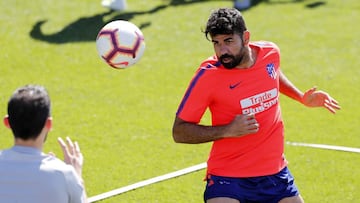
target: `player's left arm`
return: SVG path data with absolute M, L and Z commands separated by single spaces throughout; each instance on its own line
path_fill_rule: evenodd
M 302 92 L 294 85 L 292 83 L 280 70 L 279 73 L 279 80 L 280 92 L 285 95 L 309 107 L 324 107 L 333 113 L 337 113 L 335 111 L 340 109 L 338 102 L 334 99 L 326 92 L 318 90 L 317 89 L 316 87 L 313 87 L 305 92 L 305 93 Z

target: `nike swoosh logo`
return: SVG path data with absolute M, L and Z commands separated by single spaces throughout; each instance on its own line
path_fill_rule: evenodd
M 237 82 L 239 83 L 231 84 L 230 83 L 229 88 L 232 89 L 236 88 L 241 82 Z

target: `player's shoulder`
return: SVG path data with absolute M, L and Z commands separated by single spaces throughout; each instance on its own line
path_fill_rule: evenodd
M 192 77 L 197 80 L 197 84 L 202 84 L 202 82 L 207 84 L 211 82 L 217 81 L 219 71 L 221 72 L 224 69 L 220 62 L 217 58 L 216 55 L 214 55 L 202 61 L 200 65 L 196 71 L 194 76 Z
M 255 42 L 251 42 L 251 46 L 259 47 L 259 48 L 267 50 L 273 50 L 280 51 L 280 49 L 277 44 L 273 43 L 275 42 L 265 41 L 253 41 Z
M 50 171 L 52 170 L 55 171 L 64 172 L 71 171 L 71 170 L 73 167 L 72 166 L 65 163 L 65 162 L 54 156 L 50 155 L 43 154 L 42 165 L 43 168 Z
M 41 167 L 43 172 L 47 173 L 51 173 L 53 176 L 57 176 L 66 177 L 64 178 L 68 180 L 66 181 L 71 181 L 75 179 L 77 179 L 78 176 L 76 172 L 74 167 L 66 163 L 58 158 L 51 155 L 46 155 L 43 160 L 42 162 L 42 166 Z
M 216 70 L 221 66 L 221 62 L 217 59 L 216 55 L 214 55 L 204 60 L 201 64 L 199 68 L 201 70 Z

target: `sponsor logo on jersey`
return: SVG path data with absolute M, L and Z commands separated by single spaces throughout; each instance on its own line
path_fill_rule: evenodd
M 230 84 L 229 87 L 231 89 L 233 89 L 237 87 L 241 82 L 236 82 L 238 83 Z
M 243 99 L 240 101 L 240 105 L 242 108 L 242 112 L 243 114 L 256 113 L 254 114 L 259 113 L 264 111 L 270 108 L 274 105 L 278 103 L 278 92 L 277 88 L 275 88 L 256 95 Z

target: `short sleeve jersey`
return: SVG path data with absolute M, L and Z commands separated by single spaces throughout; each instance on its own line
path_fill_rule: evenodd
M 53 156 L 47 155 L 34 148 L 19 146 L 15 146 L 6 150 L 0 151 L 0 202 L 13 203 L 17 202 L 36 203 L 85 203 L 85 193 L 81 182 L 81 178 L 77 175 L 73 167 L 67 164 Z
M 178 117 L 188 122 L 195 123 L 199 123 L 206 110 L 210 109 L 212 120 L 212 125 L 216 126 L 230 123 L 236 115 L 254 113 L 255 117 L 259 124 L 259 131 L 254 134 L 245 135 L 240 137 L 225 138 L 213 142 L 209 157 L 207 163 L 207 173 L 215 175 L 233 177 L 251 177 L 275 174 L 285 167 L 287 163 L 283 155 L 284 147 L 284 131 L 279 102 L 279 86 L 280 54 L 279 48 L 273 43 L 263 41 L 250 43 L 250 48 L 257 50 L 257 59 L 253 66 L 247 69 L 225 69 L 218 60 L 216 56 L 212 56 L 203 62 L 192 79 L 176 113 Z

